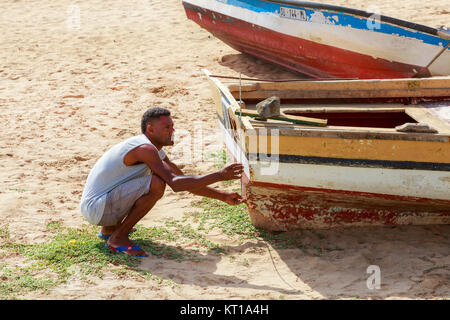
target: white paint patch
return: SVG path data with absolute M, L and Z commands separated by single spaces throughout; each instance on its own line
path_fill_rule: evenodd
M 330 18 L 325 17 L 323 13 L 319 11 L 314 11 L 310 18 L 309 17 L 309 22 L 315 23 L 328 24 L 335 24 L 335 22 L 330 20 Z

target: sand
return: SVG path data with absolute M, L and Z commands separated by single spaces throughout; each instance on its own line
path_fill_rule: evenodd
M 39 243 L 48 240 L 47 223 L 58 220 L 66 227 L 77 227 L 86 223 L 78 207 L 85 179 L 96 160 L 111 146 L 140 132 L 140 117 L 148 106 L 161 106 L 171 109 L 178 133 L 194 133 L 196 129 L 214 132 L 218 130 L 209 85 L 200 69 L 205 68 L 216 74 L 271 78 L 294 78 L 298 75 L 241 54 L 230 48 L 186 18 L 180 1 L 155 1 L 43 0 L 5 1 L 0 2 L 0 125 L 0 176 L 3 186 L 0 190 L 0 227 L 8 226 L 13 240 L 24 243 Z M 262 241 L 251 240 L 240 243 L 219 233 L 210 235 L 212 240 L 222 243 L 227 254 L 205 254 L 200 263 L 188 261 L 183 262 L 151 256 L 142 260 L 142 268 L 165 280 L 171 280 L 175 285 L 148 280 L 127 279 L 107 272 L 103 279 L 88 283 L 75 278 L 70 283 L 53 288 L 46 294 L 31 292 L 19 297 L 27 299 L 355 299 L 450 299 L 450 226 L 407 226 L 392 228 L 352 228 L 321 230 L 321 236 L 306 231 L 303 241 L 315 247 L 338 247 L 343 250 L 325 252 L 319 256 L 292 249 L 277 249 Z M 398 2 L 377 1 L 381 13 L 437 27 L 444 24 L 450 25 L 449 0 L 429 1 L 410 0 Z M 152 226 L 165 219 L 179 218 L 192 209 L 191 203 L 200 199 L 188 193 L 175 193 L 167 187 L 165 196 L 140 223 L 145 226 Z M 211 161 L 196 161 L 178 156 L 193 146 L 192 140 L 178 138 L 178 147 L 168 148 L 168 155 L 188 173 L 199 174 L 216 170 Z M 367 282 L 371 274 L 367 272 L 370 265 L 380 266 L 381 284 L 379 289 L 368 289 Z M 372 2 L 368 1 L 328 1 L 367 10 Z M 221 142 L 204 139 L 201 151 L 222 147 Z

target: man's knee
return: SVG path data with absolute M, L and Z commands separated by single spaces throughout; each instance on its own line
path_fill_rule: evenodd
M 152 179 L 150 186 L 149 195 L 152 195 L 158 198 L 159 199 L 163 197 L 165 190 L 166 184 L 164 180 L 163 180 L 159 177 L 153 174 Z

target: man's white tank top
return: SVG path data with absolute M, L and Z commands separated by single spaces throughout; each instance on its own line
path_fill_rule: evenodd
M 80 210 L 89 223 L 96 225 L 101 220 L 105 205 L 107 193 L 119 185 L 136 178 L 152 174 L 150 168 L 144 163 L 128 166 L 123 163 L 123 159 L 128 152 L 137 147 L 144 144 L 149 144 L 156 148 L 146 136 L 143 134 L 128 139 L 112 147 L 99 159 L 91 170 L 87 178 L 83 192 L 80 205 Z M 162 148 L 158 153 L 162 161 L 167 156 Z

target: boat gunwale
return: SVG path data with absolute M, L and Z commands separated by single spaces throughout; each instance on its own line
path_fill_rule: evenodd
M 371 17 L 375 14 L 364 10 L 356 9 L 343 6 L 336 5 L 323 3 L 304 1 L 290 0 L 260 0 L 258 1 L 270 2 L 280 4 L 284 4 L 294 6 L 299 6 L 309 8 L 313 8 L 326 10 L 337 11 L 367 18 Z M 377 14 L 380 20 L 380 21 L 403 27 L 422 32 L 445 39 L 446 40 L 450 41 L 450 35 L 435 28 L 420 24 L 388 16 Z
M 369 12 L 364 10 L 331 4 L 314 2 L 291 0 L 258 0 L 264 2 L 268 2 L 306 8 L 326 10 L 340 12 L 365 18 L 369 18 L 377 13 Z M 450 32 L 427 26 L 422 24 L 416 23 L 401 19 L 379 14 L 377 14 L 380 20 L 380 21 L 401 27 L 421 32 L 444 39 L 445 40 L 450 41 Z M 182 3 L 184 7 L 188 4 L 193 5 L 189 0 L 183 0 Z

